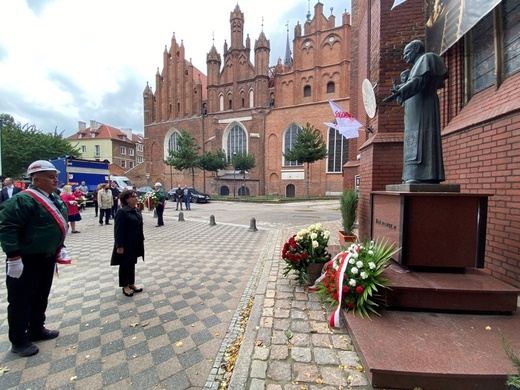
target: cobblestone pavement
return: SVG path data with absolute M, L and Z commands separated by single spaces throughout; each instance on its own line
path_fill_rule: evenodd
M 29 358 L 21 358 L 11 352 L 7 335 L 5 278 L 0 281 L 0 389 L 217 389 L 219 382 L 227 376 L 222 367 L 226 350 L 239 338 L 244 338 L 229 389 L 313 389 L 368 388 L 365 375 L 355 370 L 359 362 L 344 328 L 331 330 L 327 326 L 327 315 L 313 294 L 308 294 L 291 280 L 283 277 L 279 255 L 283 242 L 298 229 L 311 223 L 321 222 L 334 233 L 339 227 L 337 202 L 304 202 L 294 205 L 236 205 L 231 202 L 213 202 L 207 205 L 192 205 L 192 211 L 184 211 L 185 222 L 179 221 L 179 213 L 166 206 L 164 227 L 156 228 L 152 213 L 145 212 L 146 260 L 136 265 L 137 284 L 144 286 L 144 292 L 126 298 L 117 286 L 117 268 L 108 266 L 113 240 L 113 226 L 100 226 L 89 207 L 78 224 L 81 234 L 69 235 L 66 243 L 74 264 L 61 267 L 52 289 L 47 312 L 47 328 L 61 330 L 57 339 L 39 343 L 40 354 Z M 253 296 L 254 301 L 245 333 L 241 322 L 241 315 Z M 257 231 L 251 231 L 251 218 L 256 218 Z M 216 225 L 209 226 L 210 214 L 215 217 Z M 285 330 L 290 330 L 293 336 L 288 340 Z

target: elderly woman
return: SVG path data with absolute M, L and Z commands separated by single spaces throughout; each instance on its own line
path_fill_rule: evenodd
M 71 233 L 80 233 L 76 228 L 76 222 L 82 220 L 80 213 L 76 196 L 72 192 L 72 187 L 69 185 L 65 185 L 62 189 L 62 191 L 60 195 L 65 204 L 67 204 L 68 208 L 68 221 L 70 225 L 71 229 Z
M 123 206 L 116 212 L 114 231 L 114 237 L 115 241 L 111 259 L 111 266 L 119 266 L 119 287 L 122 287 L 122 291 L 125 296 L 131 297 L 135 293 L 143 292 L 143 288 L 138 288 L 135 284 L 135 266 L 138 257 L 143 257 L 144 262 L 144 239 L 142 215 L 137 208 L 138 196 L 135 190 L 123 190 L 119 198 Z

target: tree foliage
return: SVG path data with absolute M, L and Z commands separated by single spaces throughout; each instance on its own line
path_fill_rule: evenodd
M 201 156 L 199 158 L 199 168 L 206 171 L 214 172 L 217 183 L 217 193 L 219 193 L 218 184 L 218 171 L 226 168 L 227 164 L 225 150 L 220 149 L 214 154 L 210 151 L 206 152 Z
M 312 127 L 308 121 L 306 125 L 298 134 L 295 143 L 294 148 L 288 152 L 284 153 L 284 157 L 288 160 L 293 161 L 298 161 L 306 164 L 306 197 L 309 193 L 309 182 L 310 164 L 325 158 L 327 155 L 327 150 L 325 141 L 320 131 L 313 126 Z
M 77 157 L 81 156 L 79 150 L 72 146 L 67 140 L 63 138 L 63 132 L 59 133 L 55 130 L 54 133 L 45 134 L 34 125 L 15 123 L 14 118 L 7 114 L 0 114 L 1 147 L 2 169 L 2 176 L 7 177 L 20 178 L 24 177 L 28 166 L 34 161 L 39 160 L 48 160 L 66 156 Z
M 249 171 L 256 166 L 255 157 L 252 155 L 245 153 L 239 152 L 234 154 L 231 160 L 234 170 L 239 170 L 242 175 L 243 173 L 243 185 L 245 189 L 246 183 L 246 172 Z
M 198 153 L 201 147 L 197 145 L 194 138 L 186 131 L 182 131 L 178 140 L 178 149 L 173 151 L 169 149 L 169 155 L 165 161 L 166 164 L 173 166 L 177 170 L 181 171 L 186 170 L 190 170 L 192 175 L 192 187 L 194 187 L 194 169 L 199 167 L 199 159 L 200 157 Z

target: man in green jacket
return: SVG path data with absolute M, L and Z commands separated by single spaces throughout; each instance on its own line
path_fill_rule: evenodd
M 9 339 L 12 345 L 12 352 L 24 357 L 38 354 L 39 348 L 31 342 L 54 339 L 59 335 L 59 331 L 46 329 L 44 325 L 46 308 L 55 270 L 57 256 L 64 243 L 67 230 L 67 207 L 60 198 L 54 194 L 58 186 L 57 169 L 49 161 L 37 160 L 30 165 L 27 172 L 33 184 L 26 190 L 12 197 L 10 201 L 0 204 L 0 243 L 7 256 L 7 272 L 6 283 L 9 302 L 7 312 L 9 328 Z
M 156 197 L 158 202 L 156 208 L 158 220 L 156 227 L 159 227 L 164 225 L 163 216 L 165 203 L 166 201 L 166 194 L 162 187 L 162 185 L 160 182 L 156 182 L 154 186 L 155 192 Z

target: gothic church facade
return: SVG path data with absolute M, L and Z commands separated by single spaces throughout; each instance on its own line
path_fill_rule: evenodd
M 335 120 L 328 101 L 332 100 L 349 111 L 350 49 L 350 14 L 343 13 L 338 27 L 334 14 L 327 17 L 323 14 L 323 4 L 319 2 L 314 6 L 314 18 L 309 13 L 303 26 L 298 23 L 294 29 L 292 59 L 288 40 L 286 57 L 274 66 L 269 66 L 270 42 L 262 31 L 252 47 L 249 35 L 244 36 L 245 18 L 238 5 L 230 14 L 230 45 L 225 42 L 222 56 L 213 45 L 207 55 L 207 76 L 185 59 L 184 45 L 172 37 L 170 49 L 164 51 L 162 72 L 157 71 L 154 93 L 148 84 L 143 92 L 145 136 L 145 163 L 128 173 L 138 186 L 160 181 L 167 188 L 185 184 L 211 194 L 230 195 L 268 195 L 301 196 L 306 193 L 306 171 L 304 165 L 285 159 L 283 153 L 293 147 L 298 131 L 308 123 L 321 131 L 328 148 L 328 158 L 312 163 L 309 172 L 309 196 L 323 196 L 342 193 L 343 187 L 343 168 L 346 163 L 356 167 L 358 140 L 348 140 L 322 123 Z M 237 152 L 254 155 L 256 166 L 249 172 L 238 172 L 230 165 L 216 177 L 211 173 L 196 169 L 194 177 L 190 171 L 178 171 L 163 163 L 171 150 L 176 150 L 181 131 L 187 131 L 201 148 L 201 152 L 224 150 L 229 160 Z

